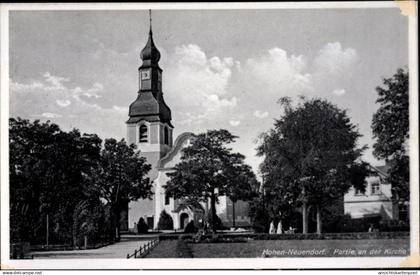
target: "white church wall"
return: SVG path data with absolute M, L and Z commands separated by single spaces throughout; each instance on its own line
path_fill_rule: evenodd
M 157 228 L 159 218 L 162 211 L 165 210 L 172 218 L 174 222 L 174 228 L 175 226 L 175 222 L 176 216 L 173 212 L 174 208 L 174 201 L 172 198 L 169 200 L 169 204 L 165 204 L 165 190 L 164 186 L 169 179 L 169 178 L 166 174 L 167 171 L 158 171 L 158 176 L 155 181 L 155 187 L 156 185 L 155 194 L 155 206 L 156 216 L 155 223 L 154 227 Z
M 136 231 L 135 227 L 141 217 L 145 220 L 146 224 L 147 222 L 147 218 L 153 217 L 154 219 L 154 204 L 153 200 L 145 199 L 140 199 L 142 200 L 134 201 L 130 202 L 128 208 L 129 206 L 128 215 L 128 222 L 129 230 L 132 231 Z
M 135 223 L 137 223 L 140 217 L 143 217 L 147 223 L 147 218 L 153 217 L 153 222 L 154 224 L 156 219 L 155 214 L 155 208 L 154 195 L 152 195 L 152 199 L 141 199 L 137 201 L 133 201 L 129 203 L 128 220 L 128 226 L 130 231 L 135 231 Z M 160 157 L 159 152 L 142 152 L 141 155 L 146 158 L 148 163 L 152 164 L 152 168 L 149 172 L 147 176 L 150 180 L 150 181 L 154 182 L 154 179 L 158 176 L 158 172 L 156 168 L 156 164 Z M 155 193 L 155 185 L 152 186 L 152 192 Z

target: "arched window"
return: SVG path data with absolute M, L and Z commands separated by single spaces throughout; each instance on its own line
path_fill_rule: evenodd
M 139 142 L 141 143 L 148 142 L 148 127 L 144 124 L 140 126 L 139 131 Z
M 165 127 L 164 130 L 164 142 L 165 144 L 169 144 L 169 132 L 168 127 Z

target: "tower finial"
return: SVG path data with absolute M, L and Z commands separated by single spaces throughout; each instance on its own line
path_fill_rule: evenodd
M 151 9 L 149 9 L 149 31 L 151 34 L 152 30 L 152 20 Z
M 160 58 L 160 54 L 153 41 L 152 24 L 152 16 L 150 8 L 149 11 L 149 22 L 150 26 L 148 38 L 146 45 L 141 52 L 140 56 L 143 61 L 143 65 L 147 63 L 149 63 L 151 62 L 157 64 Z

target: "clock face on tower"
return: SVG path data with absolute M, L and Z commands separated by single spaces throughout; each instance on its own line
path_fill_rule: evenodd
M 146 71 L 142 71 L 141 74 L 141 78 L 142 80 L 146 80 L 150 79 L 150 71 L 148 70 L 144 70 Z

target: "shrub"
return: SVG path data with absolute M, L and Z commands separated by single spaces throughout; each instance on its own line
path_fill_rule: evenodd
M 191 220 L 187 225 L 184 230 L 184 233 L 196 233 L 197 231 L 197 227 L 195 225 L 193 220 Z
M 345 240 L 368 239 L 393 239 L 402 238 L 404 239 L 409 238 L 409 232 L 375 232 L 371 233 L 365 232 L 354 232 L 352 233 L 330 233 L 316 234 L 317 233 L 302 234 L 249 234 L 237 236 L 243 238 L 250 238 L 256 240 L 320 240 L 324 239 L 339 240 Z M 235 238 L 235 236 L 228 236 L 231 238 Z
M 323 224 L 323 229 L 324 233 L 333 233 L 364 232 L 369 232 L 369 227 L 372 226 L 374 230 L 378 230 L 381 232 L 390 232 L 409 231 L 409 223 L 407 222 L 396 220 L 385 220 L 379 216 L 358 218 L 358 219 L 350 218 L 352 217 L 348 214 L 335 215 L 334 213 L 330 215 L 323 215 L 326 217 L 330 217 Z
M 149 228 L 147 224 L 145 222 L 143 218 L 141 217 L 138 222 L 137 226 L 138 232 L 139 234 L 143 234 L 148 233 Z
M 224 227 L 222 222 L 220 218 L 216 215 L 215 218 L 215 226 L 216 230 L 221 230 L 226 228 Z M 213 228 L 212 227 L 213 222 L 212 221 L 212 216 L 213 215 L 209 214 L 208 219 L 209 227 L 210 227 L 209 229 Z M 208 212 L 211 213 L 211 212 L 212 211 Z
M 158 223 L 158 229 L 161 230 L 173 230 L 173 220 L 171 216 L 164 210 L 163 210 L 160 215 L 160 217 Z
M 379 231 L 386 232 L 390 232 L 409 231 L 410 229 L 410 227 L 409 222 L 400 220 L 381 220 L 379 223 Z
M 380 217 L 366 217 L 358 219 L 352 219 L 349 214 L 343 217 L 343 226 L 341 232 L 368 232 L 371 225 L 376 229 L 380 228 L 379 227 Z

